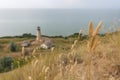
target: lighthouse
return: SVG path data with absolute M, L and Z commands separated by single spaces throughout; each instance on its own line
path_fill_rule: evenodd
M 36 41 L 41 41 L 41 31 L 39 25 L 37 28 L 37 34 Z

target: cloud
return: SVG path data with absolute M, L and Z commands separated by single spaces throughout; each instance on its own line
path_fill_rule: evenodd
M 44 8 L 52 6 L 53 5 L 49 5 L 51 4 L 46 0 L 0 0 L 0 8 Z
M 118 0 L 110 0 L 112 1 L 108 0 L 0 0 L 0 8 L 120 8 L 120 4 L 119 6 L 120 1 Z

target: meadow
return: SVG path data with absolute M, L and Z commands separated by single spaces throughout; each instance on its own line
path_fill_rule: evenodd
M 47 49 L 41 49 L 37 48 L 38 46 L 39 45 L 30 46 L 31 50 L 30 55 L 23 57 L 19 54 L 21 54 L 21 49 L 20 42 L 24 41 L 25 40 L 32 40 L 35 38 L 9 38 L 11 39 L 5 38 L 1 38 L 0 40 L 1 46 L 0 51 L 0 56 L 10 56 L 16 59 L 17 59 L 17 67 L 13 69 L 11 66 L 11 70 L 7 72 L 1 73 L 0 74 L 0 80 L 120 80 L 120 32 L 119 30 L 115 32 L 107 33 L 103 35 L 98 35 L 100 28 L 102 28 L 102 22 L 99 22 L 95 29 L 93 29 L 93 24 L 91 21 L 88 25 L 88 34 L 86 38 L 86 36 L 81 34 L 82 33 L 78 33 L 78 35 L 71 36 L 64 38 L 51 38 L 52 42 L 53 40 L 54 45 L 51 49 L 45 50 Z M 7 46 L 10 41 L 11 41 L 15 42 L 18 46 L 16 47 L 18 47 L 16 52 L 11 52 L 4 46 Z M 21 65 L 20 63 L 21 59 L 25 61 L 25 63 Z

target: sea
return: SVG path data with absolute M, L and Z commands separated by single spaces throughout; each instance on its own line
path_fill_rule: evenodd
M 71 34 L 79 32 L 81 29 L 83 32 L 83 34 L 87 34 L 88 25 L 89 21 L 92 21 L 94 25 L 94 29 L 96 27 L 99 22 L 100 21 L 104 22 L 103 23 L 102 27 L 100 31 L 100 33 L 104 33 L 112 31 L 114 31 L 120 28 L 120 9 L 84 9 L 19 9 L 16 8 L 12 9 L 0 9 L 0 37 L 7 36 L 12 36 L 21 35 L 25 33 L 30 33 L 35 35 L 36 33 L 37 27 L 40 26 L 42 35 L 53 36 L 60 36 L 58 35 L 66 36 L 71 35 Z

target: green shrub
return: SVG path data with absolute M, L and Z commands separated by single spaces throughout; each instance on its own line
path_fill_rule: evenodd
M 9 48 L 11 52 L 15 52 L 16 50 L 16 46 L 14 42 L 11 42 L 9 46 Z
M 7 71 L 11 70 L 11 67 L 13 60 L 11 57 L 2 57 L 0 60 L 0 72 Z
M 4 69 L 1 63 L 0 64 L 0 72 L 3 72 Z
M 12 63 L 12 69 L 14 69 L 22 66 L 26 64 L 27 62 L 26 63 L 25 59 L 14 59 Z

